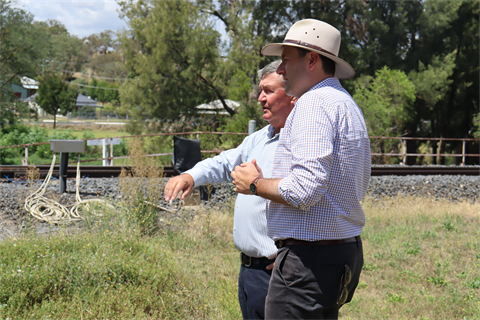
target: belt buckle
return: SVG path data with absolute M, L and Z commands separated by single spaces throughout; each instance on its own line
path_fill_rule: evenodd
M 250 267 L 252 264 L 252 257 L 251 257 L 247 255 L 242 252 L 241 255 L 241 263 L 246 267 Z M 243 263 L 243 259 L 244 261 L 243 257 L 247 257 L 249 261 L 248 265 L 247 263 Z
M 252 257 L 248 256 L 247 256 L 249 260 L 249 263 L 248 264 L 244 264 L 246 268 L 247 267 L 250 267 L 252 263 Z

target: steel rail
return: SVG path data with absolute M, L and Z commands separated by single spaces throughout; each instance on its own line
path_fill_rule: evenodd
M 392 175 L 396 176 L 417 175 L 459 175 L 480 176 L 480 166 L 430 166 L 426 167 L 422 166 L 372 166 L 371 176 L 375 176 Z M 82 177 L 95 178 L 105 178 L 118 177 L 121 173 L 123 167 L 128 173 L 132 173 L 132 167 L 128 166 L 81 166 L 80 168 Z M 25 180 L 28 167 L 17 165 L 0 165 L 0 181 L 5 182 L 11 180 Z M 49 165 L 36 165 L 40 174 L 40 179 L 44 178 L 47 174 L 49 169 Z M 176 175 L 172 166 L 165 166 L 163 170 L 164 176 L 171 177 Z M 76 166 L 68 166 L 67 171 L 67 178 L 73 178 L 76 176 Z M 58 177 L 59 170 L 59 166 L 54 166 L 53 177 Z

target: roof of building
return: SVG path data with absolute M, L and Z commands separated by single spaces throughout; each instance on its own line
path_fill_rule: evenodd
M 212 114 L 229 115 L 229 114 L 224 108 L 220 100 L 216 100 L 212 101 L 211 102 L 199 105 L 195 107 L 197 109 L 199 114 Z M 240 106 L 240 103 L 238 102 L 227 99 L 225 99 L 226 105 L 232 109 L 232 110 L 236 110 L 236 108 Z
M 86 96 L 81 94 L 79 94 L 77 98 L 76 105 L 77 106 L 86 106 L 101 107 L 101 105 L 99 105 L 98 106 L 97 101 L 93 100 Z M 38 93 L 35 93 L 35 94 L 23 100 L 25 102 L 35 102 L 35 98 L 37 97 Z
M 20 81 L 21 81 L 23 87 L 27 89 L 38 89 L 39 83 L 39 82 L 35 80 L 24 76 L 25 77 L 20 77 Z

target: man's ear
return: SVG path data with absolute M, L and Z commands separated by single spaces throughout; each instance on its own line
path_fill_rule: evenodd
M 307 56 L 308 62 L 308 69 L 311 71 L 313 71 L 320 60 L 319 55 L 318 53 L 311 51 L 310 51 Z
M 296 102 L 297 100 L 298 102 L 298 98 L 296 97 L 292 97 L 291 104 L 295 104 Z

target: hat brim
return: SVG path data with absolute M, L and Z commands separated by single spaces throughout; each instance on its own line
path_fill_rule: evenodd
M 335 73 L 334 77 L 341 79 L 348 79 L 352 78 L 355 74 L 353 67 L 345 61 L 333 55 L 317 50 L 300 45 L 292 43 L 274 43 L 266 45 L 262 50 L 261 53 L 266 56 L 282 56 L 283 46 L 289 46 L 296 47 L 304 49 L 315 52 L 330 59 L 334 61 L 336 65 L 335 68 Z

